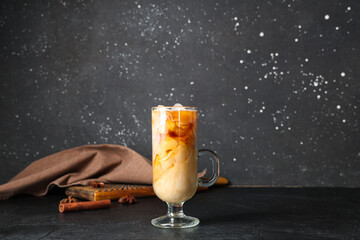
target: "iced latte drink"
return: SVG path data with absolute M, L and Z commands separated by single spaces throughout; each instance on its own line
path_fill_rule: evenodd
M 198 187 L 197 170 L 197 112 L 196 108 L 186 107 L 177 104 L 172 107 L 157 106 L 152 109 L 152 140 L 153 152 L 152 156 L 153 166 L 153 188 L 157 196 L 162 200 L 168 203 L 178 204 L 189 200 L 195 193 Z

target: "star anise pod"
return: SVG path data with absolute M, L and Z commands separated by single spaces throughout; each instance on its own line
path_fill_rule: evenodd
M 71 195 L 69 196 L 67 197 L 69 198 L 65 198 L 60 201 L 60 203 L 69 203 L 78 202 L 78 201 L 75 197 L 74 199 Z
M 91 185 L 93 188 L 102 188 L 106 185 L 102 182 L 92 182 Z
M 118 201 L 119 203 L 124 204 L 133 204 L 137 202 L 136 198 L 133 196 L 129 194 L 125 196 L 120 198 Z

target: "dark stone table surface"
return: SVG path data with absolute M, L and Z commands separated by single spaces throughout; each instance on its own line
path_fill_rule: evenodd
M 81 212 L 60 214 L 58 210 L 58 203 L 64 196 L 63 190 L 57 190 L 44 197 L 21 196 L 0 202 L 0 239 L 360 239 L 360 189 L 350 188 L 245 188 L 226 187 L 212 189 L 206 192 L 197 193 L 194 197 L 185 204 L 185 214 L 198 217 L 201 221 L 199 226 L 188 229 L 157 229 L 150 224 L 151 219 L 166 214 L 166 205 L 157 198 L 140 199 L 136 205 L 121 205 L 114 201 L 110 209 L 105 209 Z

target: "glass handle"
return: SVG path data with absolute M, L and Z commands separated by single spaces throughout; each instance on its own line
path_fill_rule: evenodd
M 207 149 L 200 149 L 198 152 L 198 154 L 199 158 L 205 155 L 210 155 L 211 157 L 212 165 L 212 169 L 213 173 L 211 177 L 209 179 L 199 178 L 199 186 L 202 187 L 207 187 L 211 186 L 216 182 L 219 177 L 220 171 L 220 164 L 218 156 L 212 151 Z

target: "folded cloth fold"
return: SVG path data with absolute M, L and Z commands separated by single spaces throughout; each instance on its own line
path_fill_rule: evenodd
M 8 182 L 0 186 L 0 199 L 5 199 L 18 194 L 28 194 L 38 196 L 42 196 L 46 194 L 51 185 L 55 185 L 59 187 L 66 187 L 74 185 L 88 185 L 94 181 L 100 181 L 106 183 L 121 183 L 152 184 L 152 169 L 151 162 L 147 159 L 131 149 L 120 145 L 102 144 L 104 145 L 87 145 L 73 148 L 53 154 L 38 160 L 32 163 Z

